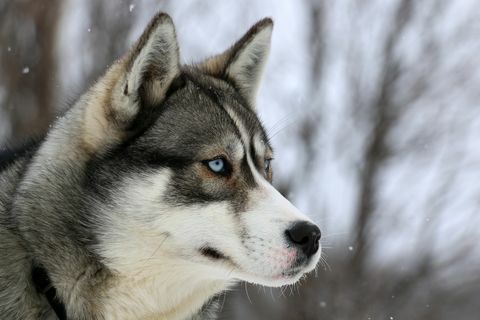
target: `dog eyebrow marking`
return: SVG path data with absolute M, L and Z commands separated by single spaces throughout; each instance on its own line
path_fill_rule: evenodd
M 266 150 L 266 146 L 259 134 L 258 133 L 253 137 L 252 142 L 254 154 L 251 156 L 255 155 L 256 156 L 265 156 Z
M 227 150 L 231 153 L 233 158 L 237 161 L 238 161 L 244 158 L 244 152 L 243 145 L 240 140 L 236 137 L 235 136 L 235 140 L 230 141 L 230 142 L 227 146 Z
M 246 150 L 250 149 L 249 148 L 249 135 L 239 116 L 237 115 L 231 106 L 225 105 L 224 104 L 224 108 L 234 123 L 238 130 L 240 134 L 242 142 L 243 143 Z

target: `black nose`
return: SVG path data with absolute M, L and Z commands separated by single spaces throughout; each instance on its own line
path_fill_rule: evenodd
M 302 249 L 303 253 L 309 257 L 313 255 L 318 251 L 319 247 L 319 241 L 321 237 L 321 232 L 319 228 L 315 225 L 309 222 L 303 221 L 294 224 L 290 229 L 286 230 L 286 235 L 289 241 L 296 245 L 298 247 Z

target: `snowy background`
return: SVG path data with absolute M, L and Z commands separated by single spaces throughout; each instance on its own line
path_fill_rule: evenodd
M 323 232 L 324 262 L 316 272 L 296 286 L 276 290 L 242 284 L 224 296 L 222 319 L 452 319 L 478 319 L 480 290 L 480 2 L 473 0 L 442 1 L 424 0 L 361 1 L 347 0 L 180 1 L 1 0 L 0 5 L 0 146 L 18 146 L 26 139 L 44 132 L 56 115 L 70 105 L 114 60 L 122 55 L 141 32 L 152 15 L 159 10 L 169 13 L 175 21 L 183 62 L 191 63 L 224 50 L 259 19 L 269 15 L 275 22 L 272 50 L 258 98 L 260 116 L 270 132 L 276 152 L 274 167 L 275 185 L 301 209 L 319 223 Z

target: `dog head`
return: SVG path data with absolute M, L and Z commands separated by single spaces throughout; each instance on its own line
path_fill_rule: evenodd
M 85 98 L 98 103 L 88 102 L 84 112 L 85 122 L 83 145 L 95 156 L 90 165 L 93 188 L 92 196 L 100 224 L 97 251 L 108 266 L 119 273 L 130 274 L 146 270 L 153 272 L 165 266 L 194 270 L 199 277 L 217 279 L 238 279 L 271 286 L 290 284 L 315 267 L 320 257 L 320 229 L 300 212 L 271 185 L 273 151 L 266 132 L 255 112 L 255 97 L 261 74 L 268 54 L 273 24 L 269 18 L 256 24 L 228 50 L 197 65 L 181 67 L 174 26 L 169 16 L 158 13 L 129 53 L 114 65 Z

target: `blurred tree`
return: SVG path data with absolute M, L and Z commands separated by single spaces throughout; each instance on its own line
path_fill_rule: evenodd
M 129 11 L 130 2 L 125 0 L 117 1 L 99 1 L 91 0 L 87 2 L 88 12 L 88 16 L 90 19 L 90 26 L 88 36 L 85 40 L 89 43 L 85 45 L 90 49 L 90 59 L 95 63 L 90 63 L 88 69 L 84 71 L 87 76 L 83 79 L 82 92 L 88 88 L 90 84 L 103 74 L 108 66 L 116 59 L 120 58 L 126 51 L 129 45 L 129 36 L 133 23 L 133 13 Z
M 46 1 L 24 0 L 22 1 L 3 1 L 0 5 L 0 43 L 2 44 L 0 54 L 0 68 L 4 76 L 0 77 L 0 85 L 3 93 L 0 97 L 1 116 L 9 119 L 2 119 L 0 125 L 10 127 L 9 140 L 13 145 L 36 134 L 42 134 L 50 123 L 55 112 L 55 93 L 57 65 L 56 60 L 56 38 L 57 26 L 63 1 L 58 0 Z

